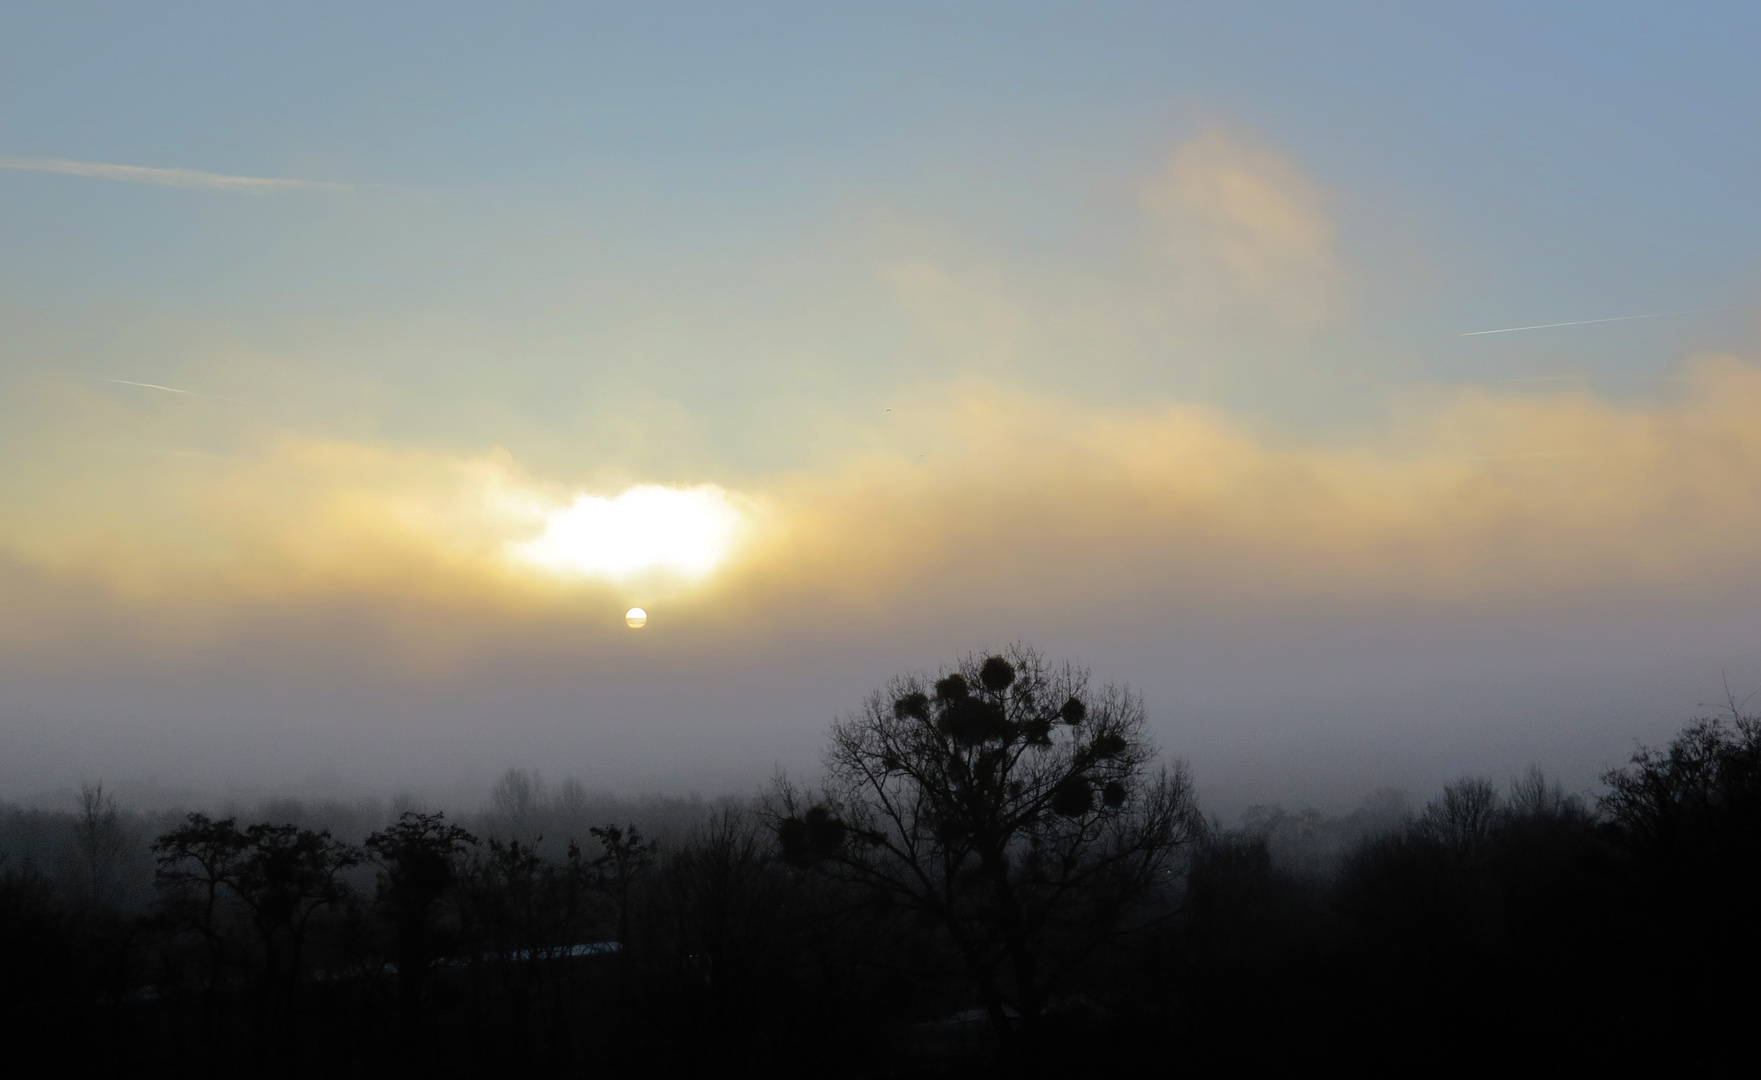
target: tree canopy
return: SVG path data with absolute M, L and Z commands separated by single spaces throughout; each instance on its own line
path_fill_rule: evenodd
M 1177 874 L 1177 854 L 1202 828 L 1184 768 L 1158 766 L 1142 699 L 1121 686 L 1092 687 L 1087 670 L 1049 663 L 1033 649 L 1017 645 L 999 655 L 966 658 L 934 677 L 900 676 L 833 726 L 822 785 L 810 795 L 782 782 L 773 801 L 782 855 L 796 865 L 860 886 L 876 906 L 917 914 L 939 928 L 957 958 L 957 972 L 975 989 L 1000 1033 L 1031 1027 L 1098 945 L 1152 917 L 1143 901 Z

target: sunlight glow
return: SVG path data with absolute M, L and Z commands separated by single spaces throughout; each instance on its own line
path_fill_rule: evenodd
M 694 580 L 710 573 L 728 556 L 741 516 L 721 489 L 709 486 L 682 489 L 644 484 L 610 498 L 582 495 L 566 506 L 547 514 L 544 529 L 535 539 L 513 546 L 514 557 L 552 572 L 621 579 L 648 572 L 662 572 Z

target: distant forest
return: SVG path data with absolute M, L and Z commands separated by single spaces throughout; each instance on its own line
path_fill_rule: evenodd
M 607 798 L 510 770 L 485 808 L 299 801 L 153 815 L 122 810 L 99 784 L 85 786 L 74 811 L 0 810 L 0 1016 L 17 1029 L 10 1049 L 76 1075 L 101 1068 L 184 1076 L 546 1075 L 1099 1076 L 1117 1068 L 1279 1074 L 1331 1064 L 1377 1073 L 1664 1071 L 1672 1075 L 1734 1075 L 1753 1058 L 1761 865 L 1761 722 L 1736 703 L 1606 772 L 1595 795 L 1568 794 L 1536 770 L 1502 783 L 1464 776 L 1419 806 L 1385 792 L 1343 818 L 1258 806 L 1233 826 L 1203 815 L 1186 773 L 1149 742 L 1142 699 L 1022 648 L 958 662 L 934 678 L 900 677 L 830 727 L 822 772 L 809 782 L 780 776 L 751 799 Z

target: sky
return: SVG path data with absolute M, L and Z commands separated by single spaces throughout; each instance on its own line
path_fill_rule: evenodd
M 10 3 L 0 8 L 0 798 L 35 799 L 97 778 L 143 803 L 247 792 L 481 794 L 509 766 L 620 791 L 752 791 L 778 769 L 811 775 L 829 722 L 893 676 L 1021 640 L 1143 692 L 1163 752 L 1189 760 L 1206 804 L 1225 814 L 1259 801 L 1343 809 L 1382 786 L 1424 793 L 1465 772 L 1504 778 L 1537 763 L 1577 788 L 1715 701 L 1761 689 L 1761 392 L 1760 9 L 1740 4 L 1089 3 L 499 4 Z

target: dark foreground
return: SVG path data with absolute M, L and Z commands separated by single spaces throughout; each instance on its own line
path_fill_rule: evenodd
M 79 816 L 35 816 L 35 828 L 64 830 L 64 851 L 8 857 L 0 884 L 0 1006 L 12 1054 L 55 1062 L 56 1073 L 303 1076 L 500 1075 L 1104 1076 L 1125 1069 L 1291 1074 L 1334 1062 L 1364 1072 L 1740 1075 L 1753 1069 L 1761 852 L 1761 722 L 1736 717 L 1690 724 L 1672 744 L 1607 775 L 1607 793 L 1588 804 L 1532 776 L 1504 791 L 1470 778 L 1385 828 L 1266 811 L 1238 830 L 1200 824 L 1172 839 L 1166 872 L 1124 895 L 1034 866 L 1049 838 L 1036 833 L 934 880 L 925 900 L 883 884 L 890 843 L 829 794 L 804 816 L 787 797 L 715 812 L 660 846 L 630 828 L 597 828 L 579 844 L 540 840 L 505 814 L 458 827 L 439 814 L 407 813 L 351 844 L 310 826 L 183 816 L 146 835 L 93 791 Z M 1109 822 L 1099 802 L 1076 814 L 1066 779 L 1059 822 Z M 994 750 L 1012 735 L 954 730 L 952 745 Z M 1056 921 L 1072 890 L 1085 890 L 1084 925 Z M 1038 907 L 1020 895 L 1062 881 Z M 916 700 L 902 695 L 901 723 L 915 716 Z

